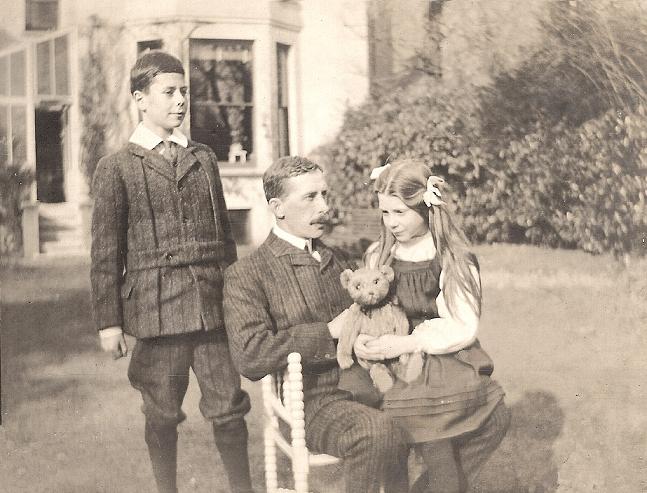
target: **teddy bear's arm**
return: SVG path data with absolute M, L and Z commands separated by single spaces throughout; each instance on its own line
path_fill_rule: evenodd
M 409 334 L 409 322 L 404 311 L 400 307 L 392 305 L 392 309 L 393 317 L 395 325 L 395 335 L 403 335 L 405 336 Z
M 354 362 L 352 357 L 353 347 L 355 341 L 360 332 L 361 324 L 359 319 L 355 316 L 349 316 L 347 319 L 347 325 L 343 328 L 338 341 L 337 348 L 337 359 L 341 369 L 350 368 Z M 349 314 L 356 313 L 352 308 Z

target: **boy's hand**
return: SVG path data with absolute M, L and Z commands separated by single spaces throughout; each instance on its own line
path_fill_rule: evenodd
M 126 341 L 122 331 L 121 327 L 109 327 L 100 331 L 100 341 L 102 349 L 107 352 L 111 352 L 115 360 L 125 356 L 128 354 L 128 349 Z

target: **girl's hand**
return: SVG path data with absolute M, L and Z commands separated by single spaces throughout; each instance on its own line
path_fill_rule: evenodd
M 367 360 L 381 360 L 385 359 L 384 355 L 379 351 L 374 349 L 370 349 L 366 346 L 377 339 L 375 337 L 364 334 L 359 334 L 355 341 L 353 348 L 356 356 L 359 358 Z
M 371 340 L 366 343 L 366 350 L 381 354 L 387 359 L 399 357 L 400 355 L 414 352 L 416 349 L 413 343 L 413 338 L 410 336 L 404 336 L 389 334 L 387 334 Z

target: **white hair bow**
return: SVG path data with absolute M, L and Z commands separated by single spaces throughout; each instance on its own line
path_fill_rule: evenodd
M 438 176 L 430 175 L 427 181 L 427 188 L 423 195 L 423 199 L 426 205 L 430 207 L 433 205 L 439 206 L 441 205 L 445 205 L 445 203 L 442 199 L 442 196 L 440 191 L 436 185 L 444 184 L 444 179 Z
M 376 180 L 385 170 L 391 166 L 389 162 L 386 165 L 379 167 L 374 168 L 371 172 L 370 177 L 371 180 Z

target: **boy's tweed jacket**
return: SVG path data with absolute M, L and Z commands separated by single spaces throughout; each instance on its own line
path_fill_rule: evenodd
M 94 207 L 92 225 L 91 277 L 93 305 L 97 329 L 121 325 L 125 332 L 139 338 L 185 333 L 203 329 L 210 330 L 222 327 L 222 274 L 226 266 L 236 260 L 236 253 L 215 155 L 207 146 L 190 141 L 187 148 L 178 146 L 177 160 L 174 165 L 154 150 L 150 151 L 136 144 L 130 143 L 116 153 L 99 160 L 93 181 Z
M 271 233 L 264 243 L 253 253 L 230 266 L 225 273 L 224 300 L 225 324 L 234 363 L 241 374 L 255 381 L 286 366 L 288 353 L 295 351 L 301 353 L 304 370 L 304 389 L 307 397 L 336 390 L 338 375 L 335 344 L 326 325 L 353 302 L 340 282 L 340 273 L 347 268 L 356 269 L 355 264 L 340 253 L 318 242 L 317 249 L 321 256 L 321 264 L 307 252 L 299 249 Z

